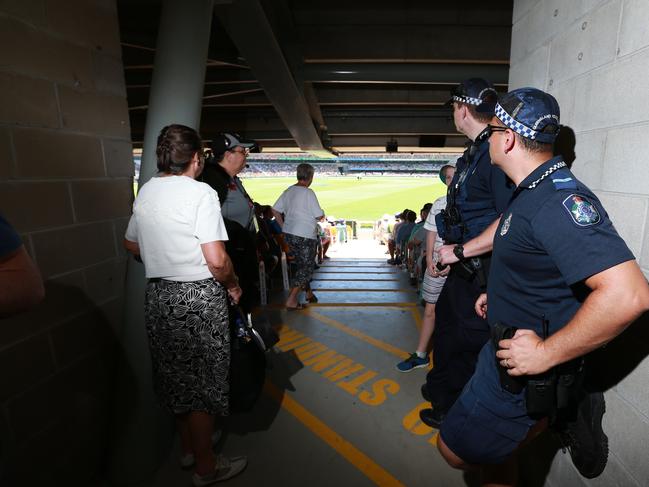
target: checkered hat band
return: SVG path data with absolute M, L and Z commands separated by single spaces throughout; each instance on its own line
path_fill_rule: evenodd
M 483 100 L 479 98 L 474 98 L 462 95 L 454 95 L 452 98 L 456 101 L 461 102 L 472 105 L 478 106 L 482 104 Z
M 520 135 L 524 137 L 528 138 L 532 140 L 536 139 L 538 132 L 517 121 L 510 116 L 500 105 L 501 104 L 496 104 L 495 110 L 495 114 L 498 119 L 505 125 Z

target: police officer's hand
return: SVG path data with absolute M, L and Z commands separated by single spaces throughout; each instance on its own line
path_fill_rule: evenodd
M 455 263 L 459 261 L 458 257 L 454 254 L 453 250 L 456 245 L 443 245 L 439 250 L 439 260 L 442 264 L 447 265 Z
M 499 343 L 500 350 L 497 351 L 496 355 L 500 360 L 500 364 L 508 369 L 509 375 L 515 376 L 539 374 L 548 371 L 552 364 L 548 360 L 544 342 L 534 331 L 525 329 L 518 329 L 512 339 L 501 340 Z
M 483 319 L 486 319 L 487 315 L 487 294 L 482 292 L 478 298 L 475 303 L 475 311 L 477 315 Z

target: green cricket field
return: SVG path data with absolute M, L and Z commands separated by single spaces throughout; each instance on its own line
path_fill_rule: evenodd
M 424 204 L 433 201 L 446 193 L 446 187 L 436 176 L 424 177 L 363 177 L 358 180 L 355 176 L 335 177 L 319 177 L 317 173 L 311 186 L 315 192 L 326 215 L 352 220 L 367 221 L 376 221 L 386 214 L 394 215 L 406 208 L 412 209 L 418 214 Z M 246 189 L 255 202 L 264 205 L 272 205 L 286 188 L 296 182 L 295 177 L 261 178 L 245 177 L 245 173 L 242 178 Z

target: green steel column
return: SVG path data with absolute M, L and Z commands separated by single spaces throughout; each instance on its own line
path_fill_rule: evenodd
M 169 454 L 174 435 L 174 419 L 158 405 L 152 389 L 151 365 L 145 328 L 143 310 L 145 279 L 143 266 L 129 258 L 126 283 L 125 316 L 120 338 L 121 346 L 120 369 L 113 398 L 114 413 L 113 436 L 109 457 L 108 472 L 112 485 L 140 485 L 148 482 Z M 145 132 L 143 153 L 139 182 L 140 187 L 156 173 L 156 140 L 161 127 L 171 123 L 179 123 L 199 129 L 202 100 L 214 0 L 164 0 L 160 21 Z

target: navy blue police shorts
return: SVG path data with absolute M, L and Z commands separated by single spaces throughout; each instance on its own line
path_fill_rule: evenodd
M 491 340 L 481 350 L 475 372 L 450 410 L 441 426 L 440 433 L 442 439 L 452 452 L 469 464 L 496 464 L 504 462 L 517 448 L 527 435 L 530 429 L 536 422 L 526 414 L 524 391 L 516 395 L 509 393 L 501 388 L 495 361 L 495 352 Z

